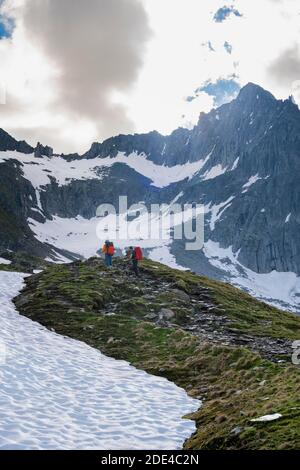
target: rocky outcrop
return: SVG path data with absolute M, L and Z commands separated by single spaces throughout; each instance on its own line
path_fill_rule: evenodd
M 12 137 L 6 132 L 2 129 L 0 129 L 0 151 L 17 151 L 22 153 L 29 154 L 33 152 L 33 148 L 24 141 L 18 141 Z
M 68 256 L 70 260 L 80 258 L 80 256 L 53 247 L 47 243 L 42 243 L 36 239 L 27 220 L 32 217 L 42 222 L 46 219 L 38 207 L 37 195 L 35 190 L 30 182 L 24 178 L 21 166 L 16 160 L 10 160 L 0 164 L 0 221 L 1 225 L 0 236 L 0 250 L 8 253 L 9 257 L 11 251 L 18 253 L 23 252 L 28 255 L 32 255 L 42 258 L 51 258 L 54 260 L 60 260 L 60 255 Z
M 44 146 L 39 142 L 38 142 L 36 147 L 34 150 L 34 156 L 38 158 L 42 158 L 44 156 L 51 158 L 53 155 L 53 150 L 52 148 L 48 146 Z

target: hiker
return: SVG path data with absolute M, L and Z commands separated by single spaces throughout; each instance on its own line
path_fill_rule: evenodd
M 115 251 L 114 244 L 108 240 L 106 240 L 103 246 L 102 251 L 105 255 L 105 263 L 107 267 L 111 267 L 112 265 L 112 259 L 115 253 Z
M 128 247 L 130 248 L 125 248 L 124 253 L 125 258 L 127 258 L 129 260 L 133 259 L 132 258 L 133 247 Z
M 142 251 L 140 247 L 130 247 L 128 251 L 128 254 L 130 254 L 132 262 L 132 267 L 134 272 L 136 276 L 139 276 L 140 275 L 139 270 L 139 260 L 140 262 L 143 258 L 143 256 Z

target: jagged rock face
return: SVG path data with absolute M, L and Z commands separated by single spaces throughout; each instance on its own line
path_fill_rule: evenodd
M 140 200 L 149 190 L 151 193 L 150 184 L 151 182 L 146 178 L 138 174 L 133 170 L 124 165 L 116 164 L 113 169 L 108 169 L 102 177 L 101 184 L 98 179 L 94 179 L 83 181 L 74 181 L 67 185 L 60 186 L 55 182 L 48 186 L 46 191 L 41 193 L 41 200 L 44 211 L 47 218 L 51 218 L 53 214 L 63 217 L 73 218 L 79 215 L 87 219 L 95 217 L 98 206 L 103 202 L 111 204 L 118 208 L 119 199 L 119 195 L 127 195 L 129 205 L 133 204 Z
M 46 221 L 44 215 L 36 211 L 37 201 L 37 195 L 31 183 L 23 177 L 22 167 L 16 160 L 10 160 L 0 164 L 0 221 L 1 225 L 0 236 L 0 248 L 4 253 L 8 251 L 6 257 L 10 260 L 10 252 L 22 252 L 39 257 L 43 258 L 51 256 L 54 260 L 58 256 L 67 254 L 70 259 L 75 259 L 74 255 L 58 248 L 55 249 L 47 243 L 42 243 L 36 239 L 28 223 L 29 217 L 42 222 Z
M 139 135 L 122 135 L 108 139 L 102 143 L 94 143 L 89 151 L 82 156 L 89 158 L 115 156 L 119 151 L 128 154 L 134 151 L 138 153 L 145 153 L 149 159 L 156 163 L 172 166 L 200 160 L 205 157 L 213 150 L 210 160 L 206 167 L 221 163 L 225 166 L 233 165 L 234 161 L 239 157 L 243 160 L 247 159 L 249 170 L 256 171 L 261 170 L 265 171 L 274 169 L 278 171 L 287 168 L 295 154 L 299 150 L 300 140 L 299 134 L 300 128 L 299 108 L 290 100 L 277 101 L 270 93 L 255 85 L 250 84 L 242 89 L 237 99 L 207 114 L 202 114 L 197 125 L 191 131 L 181 128 L 176 130 L 169 136 L 163 136 L 156 132 Z M 257 148 L 258 143 L 264 158 L 249 159 L 248 155 Z M 290 144 L 289 155 L 286 154 L 286 141 L 291 138 L 293 134 Z M 285 157 L 277 159 L 276 154 L 280 157 Z
M 299 273 L 300 251 L 299 237 L 297 235 L 299 224 L 299 211 L 300 195 L 298 187 L 300 164 L 300 111 L 291 101 L 279 102 L 269 94 L 251 85 L 242 90 L 237 100 L 218 109 L 219 122 L 227 122 L 219 144 L 220 150 L 216 148 L 213 155 L 215 165 L 229 166 L 239 159 L 234 170 L 204 182 L 196 177 L 186 185 L 185 192 L 191 200 L 199 195 L 202 202 L 207 205 L 212 201 L 217 205 L 232 198 L 220 219 L 213 227 L 206 227 L 211 233 L 208 238 L 221 242 L 223 247 L 232 246 L 234 252 L 239 252 L 239 261 L 256 272 L 283 271 L 291 271 Z M 212 165 L 211 159 L 207 165 Z
M 30 248 L 30 243 L 28 239 L 30 232 L 26 220 L 30 213 L 30 197 L 34 197 L 34 192 L 30 183 L 22 178 L 22 173 L 18 165 L 9 162 L 1 166 L 0 177 L 0 208 L 1 220 L 0 243 L 3 249 L 22 249 Z
M 30 186 L 19 189 L 19 206 L 5 204 L 6 213 L 12 213 L 25 223 L 28 216 L 40 222 L 55 216 L 73 218 L 79 215 L 88 219 L 94 217 L 97 206 L 104 202 L 116 205 L 119 195 L 128 195 L 129 204 L 140 201 L 151 203 L 170 203 L 179 193 L 178 203 L 194 202 L 201 203 L 206 207 L 205 239 L 220 243 L 221 248 L 232 247 L 232 252 L 237 254 L 237 260 L 244 266 L 258 273 L 267 273 L 273 270 L 300 273 L 300 240 L 298 236 L 300 199 L 298 187 L 300 164 L 300 110 L 291 100 L 278 101 L 270 93 L 255 85 L 249 84 L 241 90 L 237 99 L 207 114 L 201 114 L 198 124 L 191 130 L 178 129 L 169 136 L 163 136 L 156 132 L 139 135 L 121 135 L 93 145 L 87 153 L 81 156 L 76 154 L 51 158 L 55 168 L 55 161 L 69 165 L 70 175 L 62 185 L 46 165 L 42 171 L 49 175 L 49 180 L 37 191 Z M 133 153 L 149 162 L 157 174 L 167 170 L 171 176 L 176 165 L 192 165 L 202 160 L 199 170 L 187 174 L 183 170 L 181 178 L 170 178 L 166 184 L 158 185 L 149 173 L 117 159 L 121 152 L 129 157 Z M 33 149 L 26 144 L 17 142 L 2 130 L 0 136 L 0 150 L 16 150 L 23 153 L 33 153 Z M 185 255 L 183 265 L 192 266 L 194 270 L 208 274 L 210 268 L 205 268 L 202 252 Z M 97 162 L 98 167 L 87 177 L 72 176 L 72 169 L 85 162 Z M 52 149 L 39 145 L 34 152 L 43 158 L 37 158 L 37 166 L 52 156 Z M 0 164 L 3 188 L 8 184 L 5 177 L 10 162 L 6 161 Z M 172 252 L 182 260 L 180 242 L 173 242 Z M 17 165 L 9 183 L 15 178 L 24 181 L 19 173 L 23 169 Z M 40 197 L 40 209 L 31 212 L 38 203 Z M 212 274 L 217 278 L 216 269 L 212 268 Z M 27 201 L 30 193 L 32 202 Z M 5 245 L 5 235 L 1 244 Z
M 25 141 L 17 141 L 6 132 L 4 130 L 0 129 L 0 151 L 5 151 L 9 150 L 16 151 L 23 153 L 28 154 L 32 153 L 33 149 L 32 147 L 28 145 Z
M 48 146 L 44 146 L 38 142 L 38 143 L 34 151 L 34 153 L 35 157 L 40 158 L 43 156 L 46 156 L 50 158 L 53 156 L 53 150 L 52 148 Z

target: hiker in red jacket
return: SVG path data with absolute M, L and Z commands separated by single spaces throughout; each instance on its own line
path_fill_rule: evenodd
M 107 267 L 111 267 L 112 265 L 112 259 L 115 253 L 115 251 L 114 244 L 108 240 L 106 240 L 103 246 L 102 251 L 105 255 L 105 263 Z
M 140 262 L 143 258 L 143 256 L 142 251 L 140 247 L 130 247 L 129 250 L 130 250 L 132 263 L 133 270 L 136 276 L 138 276 L 140 275 L 139 268 L 139 260 Z

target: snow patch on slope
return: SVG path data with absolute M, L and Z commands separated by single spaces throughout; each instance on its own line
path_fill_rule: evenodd
M 185 391 L 165 379 L 148 374 L 131 366 L 126 362 L 109 358 L 83 343 L 51 332 L 37 323 L 18 314 L 11 300 L 22 288 L 24 275 L 17 273 L 0 272 L 0 343 L 5 345 L 6 356 L 0 364 L 0 410 L 1 414 L 0 449 L 104 449 L 108 450 L 121 449 L 180 449 L 184 441 L 196 428 L 192 421 L 181 419 L 183 415 L 196 410 L 199 406 L 200 402 L 187 396 Z
M 210 264 L 228 273 L 227 281 L 236 286 L 245 290 L 255 297 L 265 301 L 270 304 L 280 308 L 286 308 L 299 314 L 300 306 L 300 279 L 295 272 L 283 272 L 273 271 L 269 273 L 257 273 L 243 266 L 238 260 L 239 252 L 234 253 L 232 247 L 222 248 L 219 243 L 210 240 L 205 243 L 203 251 L 205 255 L 209 260 Z
M 210 231 L 214 231 L 216 223 L 217 222 L 219 221 L 223 213 L 230 207 L 232 202 L 235 196 L 231 196 L 225 201 L 215 205 L 211 206 L 210 205 L 206 207 L 207 212 L 211 212 L 210 225 Z
M 261 179 L 258 174 L 255 175 L 250 177 L 248 181 L 243 185 L 243 189 L 244 189 L 243 193 L 247 192 L 248 188 L 255 184 L 257 181 Z
M 243 189 L 242 193 L 246 193 L 250 187 L 256 183 L 257 181 L 262 180 L 266 180 L 270 177 L 268 176 L 264 177 L 260 177 L 257 173 L 256 175 L 250 177 L 248 181 L 243 185 Z
M 15 159 L 21 163 L 24 177 L 30 181 L 35 189 L 41 189 L 42 187 L 51 183 L 51 178 L 54 178 L 59 186 L 67 185 L 74 180 L 103 179 L 107 169 L 118 163 L 127 165 L 138 173 L 151 180 L 153 186 L 160 188 L 165 187 L 173 183 L 181 181 L 187 178 L 191 178 L 201 170 L 210 157 L 211 153 L 204 158 L 198 161 L 170 167 L 163 165 L 158 165 L 147 159 L 147 156 L 143 153 L 139 154 L 135 151 L 127 156 L 124 152 L 119 152 L 116 157 L 97 158 L 91 159 L 80 159 L 69 162 L 60 156 L 37 158 L 32 154 L 28 155 L 17 152 L 8 151 L 6 152 L 0 152 L 0 163 L 8 160 Z
M 239 157 L 237 157 L 237 158 L 234 162 L 232 166 L 230 171 L 234 171 L 237 167 L 239 162 Z
M 153 249 L 149 252 L 149 258 L 154 261 L 164 264 L 174 269 L 183 270 L 187 270 L 187 268 L 185 268 L 178 264 L 174 255 L 171 254 L 170 250 L 170 246 L 164 245 L 166 246 L 157 247 Z
M 183 195 L 180 192 L 173 200 L 171 205 L 165 205 L 163 210 L 160 214 L 144 212 L 137 216 L 136 213 L 128 213 L 119 215 L 119 220 L 116 221 L 114 215 L 110 214 L 104 218 L 96 217 L 90 219 L 86 219 L 80 216 L 73 218 L 62 218 L 55 215 L 51 220 L 47 219 L 43 223 L 28 217 L 29 225 L 35 236 L 40 242 L 50 244 L 57 248 L 81 255 L 85 258 L 88 258 L 95 255 L 97 251 L 101 248 L 105 239 L 110 239 L 114 241 L 115 246 L 121 250 L 131 245 L 138 245 L 146 249 L 168 246 L 172 240 L 172 232 L 175 226 L 182 226 L 183 221 L 186 222 L 196 215 L 202 214 L 202 207 L 195 210 L 186 207 L 184 211 L 173 214 L 170 210 L 171 206 Z M 125 221 L 128 215 L 134 216 L 134 220 L 128 223 L 128 231 L 123 234 L 121 221 Z M 107 226 L 108 231 L 104 233 L 103 228 Z M 135 232 L 135 227 L 141 228 Z
M 37 239 L 43 243 L 49 243 L 57 248 L 67 250 L 87 258 L 94 256 L 101 247 L 101 243 L 97 237 L 96 232 L 97 226 L 99 219 L 95 217 L 91 219 L 85 219 L 79 215 L 75 218 L 63 218 L 55 216 L 52 221 L 47 219 L 43 224 L 32 219 L 28 219 L 29 225 L 31 229 L 34 233 Z
M 216 165 L 209 170 L 206 171 L 203 176 L 202 179 L 204 181 L 213 179 L 227 172 L 227 167 L 223 168 L 224 167 L 220 164 L 217 165 Z
M 55 216 L 52 220 L 47 220 L 43 224 L 32 219 L 28 219 L 31 229 L 34 233 L 37 239 L 43 243 L 48 243 L 60 249 L 67 250 L 80 255 L 87 259 L 97 253 L 102 246 L 105 238 L 113 239 L 116 247 L 121 250 L 131 245 L 139 244 L 143 249 L 159 247 L 169 244 L 170 240 L 167 233 L 165 233 L 165 239 L 140 239 L 136 240 L 132 238 L 128 238 L 120 240 L 115 240 L 110 232 L 104 237 L 99 239 L 97 235 L 97 227 L 99 222 L 99 218 L 95 217 L 91 219 L 85 219 L 80 216 L 68 219 Z M 140 217 L 137 222 L 143 224 L 144 217 Z

